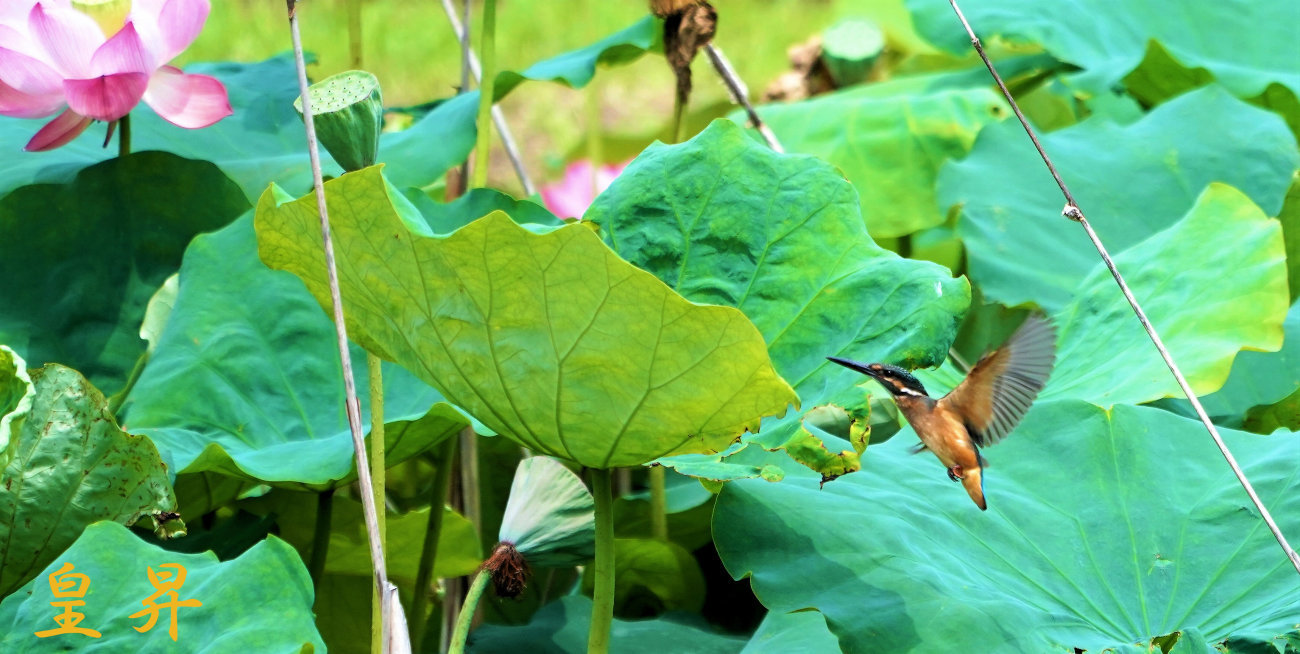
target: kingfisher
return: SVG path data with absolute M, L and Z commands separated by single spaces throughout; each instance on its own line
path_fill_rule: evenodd
M 1056 339 L 1055 327 L 1042 315 L 1031 315 L 1002 346 L 983 355 L 961 383 L 938 401 L 930 397 L 919 380 L 907 371 L 896 366 L 880 363 L 867 364 L 837 357 L 827 357 L 831 361 L 872 377 L 889 391 L 898 407 L 921 441 L 912 453 L 928 450 L 937 456 L 952 481 L 961 483 L 980 510 L 988 509 L 982 483 L 982 471 L 988 464 L 979 450 L 1005 438 L 1021 420 L 1049 378 L 1054 362 Z

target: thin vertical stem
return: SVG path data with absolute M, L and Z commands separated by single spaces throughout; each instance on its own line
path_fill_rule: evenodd
M 408 622 L 413 625 L 412 644 L 414 652 L 421 652 L 427 625 L 427 607 L 432 583 L 445 508 L 456 451 L 457 437 L 447 438 L 440 448 L 441 454 L 438 459 L 430 497 L 430 512 L 417 573 L 414 598 Z
M 741 105 L 744 109 L 750 121 L 759 132 L 771 149 L 779 153 L 785 153 L 783 148 L 772 131 L 761 119 L 750 101 L 748 90 L 735 71 L 721 50 L 711 42 L 705 45 L 706 54 L 729 90 L 734 102 Z
M 984 50 L 981 43 L 955 0 L 948 0 L 971 40 L 972 45 L 984 63 L 1056 182 L 1066 201 L 1062 215 L 1080 224 L 1098 252 L 1143 327 L 1198 416 L 1297 572 L 1300 573 L 1300 555 L 1290 545 L 1237 462 L 1185 378 L 1129 287 L 1098 236 L 1089 223 L 1008 89 Z
M 480 600 L 492 576 L 488 570 L 482 569 L 477 574 L 467 594 L 452 634 L 448 654 L 463 654 L 472 620 Z
M 649 468 L 650 514 L 651 531 L 653 538 L 660 540 L 668 540 L 668 531 L 666 501 L 666 469 L 662 466 L 657 465 Z
M 337 270 L 331 234 L 317 139 L 310 103 L 309 83 L 307 77 L 300 30 L 296 13 L 297 0 L 286 0 L 288 16 L 297 72 L 308 151 L 321 226 L 322 242 L 331 296 L 332 311 L 344 380 L 346 409 L 354 450 L 364 518 L 366 523 L 375 585 L 383 593 L 384 603 L 382 624 L 388 624 L 387 616 L 393 610 L 388 601 L 393 595 L 387 592 L 390 586 L 386 573 L 385 559 L 379 534 L 377 513 L 374 501 L 373 488 L 362 431 L 359 404 L 356 393 L 354 372 L 350 356 Z M 406 640 L 407 634 L 384 634 L 385 645 L 391 640 Z
M 612 474 L 609 469 L 592 469 L 591 482 L 594 504 L 595 534 L 595 556 L 593 568 L 594 582 L 592 610 L 587 654 L 606 654 L 609 650 L 614 600 L 614 566 L 615 562 L 613 521 Z
M 495 42 L 496 0 L 484 0 L 480 46 L 482 65 L 478 116 L 476 123 L 478 131 L 478 140 L 476 146 L 476 158 L 471 185 L 474 189 L 487 186 L 491 137 L 492 131 L 489 126 L 495 91 Z
M 124 157 L 130 153 L 131 149 L 131 140 L 130 115 L 129 113 L 118 119 L 118 134 L 119 156 Z
M 384 404 L 382 369 L 381 360 L 373 354 L 367 352 L 371 414 L 371 429 L 369 438 L 371 475 L 374 485 L 374 499 L 377 509 L 377 520 L 381 549 L 386 552 L 386 484 Z M 378 654 L 382 651 L 382 598 L 377 589 L 372 594 L 372 651 Z
M 361 0 L 347 0 L 350 64 L 352 69 L 361 69 L 363 58 L 363 43 L 361 13 Z
M 318 502 L 308 569 L 315 591 L 319 593 L 320 586 L 327 560 L 329 541 L 332 525 L 332 506 L 335 489 L 328 489 L 318 494 Z
M 526 194 L 531 195 L 537 193 L 536 188 L 524 167 L 522 156 L 511 131 L 499 106 L 493 105 L 491 111 L 492 121 L 496 128 L 504 149 Z M 469 37 L 468 2 L 465 8 L 465 19 L 463 23 L 456 16 L 451 0 L 441 0 L 448 19 L 461 42 L 463 50 L 467 57 L 470 71 L 476 78 L 481 80 L 483 74 L 480 68 L 478 59 L 469 48 Z M 468 84 L 464 83 L 461 88 L 467 88 Z

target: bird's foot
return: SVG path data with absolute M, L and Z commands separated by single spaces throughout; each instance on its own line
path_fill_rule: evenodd
M 961 465 L 955 465 L 947 469 L 948 478 L 954 482 L 958 482 L 962 480 L 964 471 Z

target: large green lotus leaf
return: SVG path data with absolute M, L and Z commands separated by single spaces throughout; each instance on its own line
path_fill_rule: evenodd
M 832 654 L 840 651 L 838 642 L 834 635 L 829 632 L 825 618 L 817 611 L 780 612 L 772 611 L 767 614 L 740 654 Z
M 1289 300 L 1285 254 L 1280 227 L 1237 189 L 1218 183 L 1209 185 L 1183 220 L 1116 255 L 1115 262 L 1195 392 L 1201 395 L 1222 388 L 1239 349 L 1276 350 L 1281 347 Z M 1041 396 L 1079 398 L 1104 406 L 1119 403 L 1137 404 L 1182 393 L 1103 264 L 1099 262 L 1079 284 L 1078 296 L 1057 315 L 1060 345 L 1053 374 Z M 1294 389 L 1295 366 L 1264 372 L 1278 400 Z
M 1117 125 L 1100 116 L 1040 137 L 1097 232 L 1112 252 L 1119 252 L 1172 224 L 1186 213 L 1208 183 L 1220 180 L 1242 190 L 1269 215 L 1277 215 L 1300 158 L 1293 136 L 1279 117 L 1230 97 L 1221 87 L 1212 86 L 1183 95 L 1159 107 L 1134 124 Z M 960 233 L 966 246 L 971 275 L 990 300 L 1010 305 L 1034 302 L 1054 312 L 1072 299 L 1080 279 L 1098 263 L 1096 251 L 1080 229 L 1060 216 L 1063 198 L 1019 125 L 1010 120 L 984 129 L 967 159 L 946 165 L 938 177 L 941 207 L 961 205 Z
M 744 315 L 732 308 L 691 304 L 650 275 L 617 258 L 587 226 L 571 225 L 540 235 L 528 231 L 497 211 L 442 239 L 411 235 L 397 213 L 378 166 L 327 182 L 348 331 L 368 350 L 405 366 L 493 429 L 534 450 L 593 467 L 636 465 L 666 454 L 722 450 L 746 430 L 756 431 L 760 417 L 782 413 L 797 397 L 772 366 L 761 337 Z M 258 202 L 257 229 L 263 261 L 299 275 L 321 303 L 329 303 L 314 196 L 293 200 L 273 187 Z
M 116 426 L 103 395 L 75 370 L 54 364 L 30 371 L 32 392 L 29 405 L 19 404 L 17 410 L 27 410 L 9 444 L 12 456 L 0 477 L 0 597 L 28 581 L 76 539 L 87 525 L 102 519 L 131 524 L 149 515 L 161 522 L 170 520 L 161 514 L 177 510 L 167 470 L 150 439 L 126 433 Z
M 1214 643 L 1230 635 L 1268 638 L 1292 630 L 1300 610 L 1300 581 L 1200 423 L 1158 409 L 1118 405 L 1108 411 L 1076 400 L 1036 404 L 1014 436 L 986 453 L 992 464 L 983 477 L 990 510 L 981 513 L 929 454 L 911 455 L 912 431 L 872 448 L 863 471 L 819 487 L 817 477 L 803 473 L 778 484 L 744 479 L 725 485 L 714 510 L 714 534 L 721 559 L 734 577 L 749 576 L 757 597 L 774 612 L 813 608 L 821 611 L 846 652 L 903 651 L 926 652 L 968 651 L 989 652 L 1040 652 L 1077 647 L 1091 651 L 1143 641 L 1193 627 Z M 1222 435 L 1285 534 L 1300 531 L 1300 435 L 1280 433 L 1271 437 L 1225 430 Z
M 586 652 L 591 613 L 591 598 L 578 595 L 568 595 L 546 605 L 535 614 L 529 624 L 522 626 L 503 626 L 486 624 L 470 633 L 466 650 L 475 654 L 515 654 L 524 651 L 534 654 L 577 654 Z M 734 654 L 743 648 L 745 641 L 737 637 L 714 633 L 704 621 L 694 614 L 671 613 L 653 620 L 612 620 L 610 651 L 622 654 L 658 654 L 665 651 L 688 651 L 694 654 Z
M 897 237 L 938 225 L 946 219 L 935 197 L 935 181 L 942 163 L 966 156 L 983 126 L 1011 115 L 1004 100 L 990 89 L 981 87 L 916 93 L 908 79 L 874 84 L 797 103 L 771 105 L 763 109 L 762 118 L 789 152 L 812 154 L 840 168 L 859 193 L 863 214 L 872 237 Z
M 497 74 L 495 81 L 495 96 L 498 101 L 525 80 L 548 80 L 558 82 L 575 89 L 582 88 L 592 80 L 599 66 L 613 66 L 631 63 L 648 51 L 662 50 L 662 22 L 648 15 L 633 25 L 587 46 L 536 63 L 521 72 L 503 71 Z
M 448 203 L 435 202 L 419 189 L 407 188 L 399 191 L 420 214 L 433 234 L 446 235 L 494 211 L 503 211 L 519 224 L 558 227 L 565 223 L 543 206 L 531 201 L 517 199 L 505 193 L 489 188 L 470 189 L 466 194 Z
M 1207 68 L 1219 81 L 1239 96 L 1254 96 L 1275 80 L 1300 93 L 1300 68 L 1296 64 L 1294 52 L 1296 18 L 1294 4 L 1286 0 L 1238 0 L 1181 5 L 1176 12 L 1161 3 L 1116 3 L 1103 0 L 1082 0 L 1064 8 L 1046 3 L 1025 3 L 1012 0 L 971 3 L 963 9 L 975 32 L 984 39 L 996 36 L 1039 44 L 1058 58 L 1083 68 L 1075 83 L 1095 91 L 1105 91 L 1140 64 L 1150 40 L 1157 40 L 1174 58 L 1190 66 Z M 969 52 L 970 41 L 948 2 L 941 0 L 908 0 L 919 33 L 936 45 L 955 53 Z
M 25 653 L 75 651 L 228 653 L 242 651 L 292 654 L 302 651 L 326 651 L 313 623 L 311 579 L 297 554 L 283 541 L 271 536 L 235 559 L 221 563 L 213 553 L 187 554 L 167 551 L 142 541 L 119 524 L 103 522 L 89 526 L 80 539 L 46 568 L 36 580 L 0 603 L 0 651 Z M 85 616 L 78 626 L 99 631 L 99 638 L 76 634 L 62 634 L 39 638 L 36 632 L 59 627 L 52 618 L 63 610 L 50 605 L 61 600 L 53 595 L 48 577 L 66 564 L 72 564 L 71 574 L 85 575 L 84 605 L 71 608 Z M 170 599 L 201 602 L 201 606 L 181 605 L 175 609 L 176 641 L 168 635 L 171 611 L 163 607 L 149 631 L 137 631 L 148 622 L 148 616 L 130 617 L 142 609 L 142 601 L 158 592 L 150 579 L 151 571 L 163 581 L 179 581 L 179 571 L 166 565 L 180 565 L 185 578 L 174 596 L 168 595 L 155 600 L 157 606 L 165 606 Z M 80 581 L 63 575 L 62 582 L 72 586 Z
M 325 571 L 336 574 L 369 577 L 372 571 L 368 539 L 360 501 L 336 495 L 333 500 L 330 539 Z M 242 501 L 241 506 L 255 513 L 275 517 L 281 536 L 301 553 L 305 561 L 311 556 L 318 501 L 315 493 L 277 490 L 261 497 Z M 388 512 L 386 516 L 386 562 L 388 575 L 407 590 L 414 586 L 430 513 L 428 506 L 402 514 Z M 483 561 L 476 532 L 467 518 L 444 506 L 442 530 L 438 544 L 435 577 L 450 578 L 472 574 Z
M 128 398 L 126 420 L 132 431 L 152 437 L 176 473 L 194 473 L 206 470 L 293 487 L 338 486 L 354 478 L 354 452 L 344 406 L 342 377 L 333 322 L 295 276 L 268 268 L 259 260 L 251 212 L 221 231 L 196 237 L 184 256 L 178 298 L 154 354 Z M 390 364 L 384 367 L 386 439 L 390 465 L 419 454 L 469 423 L 432 389 L 401 368 Z M 359 397 L 363 398 L 363 429 L 369 430 L 369 382 L 364 351 L 354 346 L 351 351 Z
M 99 388 L 112 392 L 121 386 L 147 344 L 138 335 L 145 307 L 152 294 L 178 266 L 184 249 L 194 234 L 224 226 L 249 207 L 240 190 L 211 163 L 183 159 L 166 153 L 142 153 L 107 161 L 81 171 L 68 184 L 37 184 L 16 189 L 0 200 L 0 338 L 34 366 L 54 361 L 80 370 Z
M 631 262 L 651 272 L 690 300 L 736 306 L 761 330 L 777 369 L 791 381 L 807 409 L 833 401 L 852 407 L 867 406 L 859 375 L 825 360 L 830 355 L 919 367 L 936 365 L 944 359 L 970 298 L 969 285 L 938 265 L 904 259 L 876 245 L 866 231 L 854 188 L 828 164 L 806 155 L 781 155 L 750 139 L 734 123 L 719 121 L 685 144 L 650 146 L 594 202 L 584 218 L 600 225 L 612 247 Z M 853 452 L 831 454 L 799 427 L 799 416 L 765 426 L 757 441 L 769 448 L 786 447 L 801 461 L 829 475 L 854 469 Z

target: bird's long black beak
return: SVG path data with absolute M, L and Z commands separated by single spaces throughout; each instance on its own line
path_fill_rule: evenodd
M 875 378 L 876 376 L 870 368 L 868 364 L 838 357 L 827 357 L 828 360 L 855 371 Z

